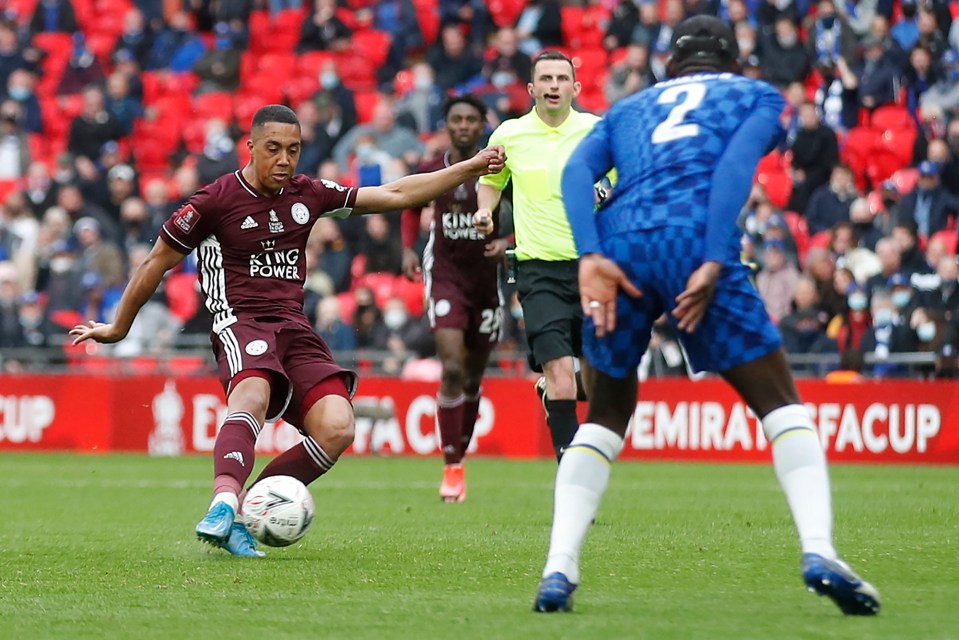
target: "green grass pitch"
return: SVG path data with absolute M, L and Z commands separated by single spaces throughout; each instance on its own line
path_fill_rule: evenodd
M 207 506 L 211 464 L 207 457 L 160 459 L 129 455 L 100 456 L 9 454 L 0 456 L 0 638 L 216 638 L 403 638 L 407 640 L 490 638 L 849 639 L 959 639 L 959 468 L 836 466 L 832 470 L 838 546 L 846 559 L 881 590 L 885 607 L 878 618 L 844 618 L 830 601 L 805 592 L 798 572 L 799 552 L 785 502 L 769 466 L 617 463 L 607 497 L 584 550 L 582 581 L 573 614 L 532 614 L 531 605 L 548 541 L 554 463 L 479 459 L 468 461 L 469 498 L 465 504 L 445 505 L 437 499 L 440 459 L 346 458 L 311 488 L 318 507 L 313 529 L 302 542 L 259 559 L 237 559 L 196 542 L 191 531 Z

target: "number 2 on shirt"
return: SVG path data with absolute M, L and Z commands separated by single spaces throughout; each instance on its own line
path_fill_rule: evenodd
M 698 124 L 694 123 L 682 124 L 686 114 L 701 104 L 706 94 L 706 85 L 699 83 L 690 83 L 667 88 L 662 92 L 657 100 L 658 104 L 674 104 L 682 98 L 669 112 L 665 120 L 654 128 L 651 138 L 652 143 L 659 144 L 698 135 L 700 128 Z

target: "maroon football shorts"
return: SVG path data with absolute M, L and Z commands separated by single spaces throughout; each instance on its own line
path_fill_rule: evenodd
M 472 351 L 491 351 L 500 339 L 502 322 L 502 308 L 499 293 L 496 289 L 486 292 L 467 291 L 461 284 L 444 279 L 434 279 L 430 284 L 427 303 L 430 322 L 433 329 L 454 329 L 464 331 L 465 346 Z
M 300 428 L 302 417 L 309 408 L 302 406 L 313 387 L 332 376 L 343 377 L 350 399 L 355 392 L 357 384 L 357 374 L 336 364 L 328 347 L 305 320 L 301 322 L 279 317 L 240 317 L 237 322 L 210 338 L 217 361 L 219 378 L 228 397 L 234 378 L 243 371 L 256 370 L 271 373 L 272 392 L 267 414 L 268 421 L 281 418 Z M 311 402 L 319 399 L 311 396 Z

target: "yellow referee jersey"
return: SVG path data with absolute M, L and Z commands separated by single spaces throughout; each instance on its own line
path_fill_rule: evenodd
M 574 260 L 578 257 L 561 194 L 561 178 L 566 162 L 579 142 L 589 133 L 600 118 L 592 114 L 572 111 L 563 123 L 555 128 L 547 125 L 539 117 L 534 109 L 522 117 L 504 122 L 491 134 L 489 145 L 504 145 L 507 157 L 506 167 L 498 174 L 481 176 L 480 182 L 502 191 L 512 178 L 513 184 L 513 200 L 516 258 L 521 261 L 534 259 L 550 261 Z

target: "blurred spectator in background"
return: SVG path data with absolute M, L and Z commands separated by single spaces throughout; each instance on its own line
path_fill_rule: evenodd
M 324 63 L 319 74 L 320 90 L 312 97 L 318 109 L 318 122 L 324 129 L 334 143 L 340 140 L 344 135 L 355 127 L 357 120 L 357 114 L 354 93 L 342 84 L 334 61 L 330 60 Z
M 356 349 L 386 350 L 389 332 L 383 321 L 382 312 L 376 304 L 372 291 L 365 287 L 358 287 L 354 292 L 356 306 L 353 325 L 356 338 Z
M 379 0 L 375 3 L 373 25 L 375 29 L 390 34 L 390 43 L 386 60 L 376 71 L 380 86 L 388 86 L 392 84 L 398 71 L 407 67 L 407 60 L 410 54 L 423 48 L 424 42 L 415 8 L 411 0 Z
M 106 180 L 109 197 L 104 207 L 113 220 L 120 220 L 120 215 L 123 202 L 129 198 L 138 196 L 136 173 L 132 166 L 124 163 L 113 165 L 106 173 Z
M 147 210 L 148 219 L 151 228 L 158 229 L 166 219 L 170 216 L 174 209 L 174 203 L 170 201 L 169 189 L 166 180 L 160 179 L 149 180 L 144 189 L 144 199 Z
M 654 0 L 647 0 L 639 3 L 639 21 L 632 34 L 632 42 L 645 45 L 650 51 L 660 40 L 659 35 L 663 27 L 660 19 L 657 2 Z M 666 30 L 669 31 L 671 38 L 671 28 L 667 27 Z
M 84 157 L 92 161 L 96 159 L 100 154 L 101 149 L 106 142 L 119 140 L 124 134 L 122 126 L 105 108 L 103 92 L 97 86 L 88 86 L 82 91 L 83 105 L 80 114 L 71 122 L 67 147 L 68 151 L 76 157 Z
M 519 49 L 531 57 L 544 49 L 563 46 L 562 20 L 559 0 L 527 0 L 524 7 L 517 20 L 515 27 L 520 42 Z
M 639 16 L 638 3 L 631 0 L 616 0 L 609 19 L 603 41 L 603 46 L 610 51 L 626 46 L 632 42 L 632 35 L 639 23 Z
M 941 183 L 945 189 L 955 196 L 959 196 L 959 117 L 955 117 L 947 126 L 946 139 L 946 143 L 948 147 L 948 159 L 945 164 L 940 166 L 940 177 Z M 959 26 L 959 19 L 955 22 Z
M 66 240 L 56 240 L 49 247 L 47 251 L 47 258 L 39 270 L 37 288 L 45 294 L 48 301 L 48 313 L 60 310 L 77 310 L 80 306 L 83 294 L 81 283 L 82 272 L 76 255 Z
M 850 60 L 856 58 L 857 36 L 848 22 L 843 16 L 837 14 L 836 8 L 833 0 L 821 0 L 817 3 L 815 19 L 808 28 L 806 43 L 809 60 L 817 60 L 825 58 L 836 59 L 840 57 Z
M 215 39 L 213 48 L 206 51 L 196 62 L 193 67 L 193 71 L 198 77 L 200 81 L 195 93 L 198 95 L 209 92 L 235 92 L 240 86 L 240 66 L 242 49 L 238 45 L 238 34 L 234 33 L 229 23 L 225 22 L 218 22 L 214 28 Z
M 831 317 L 841 312 L 844 307 L 845 301 L 844 297 L 835 291 L 834 283 L 836 266 L 835 261 L 830 251 L 825 248 L 816 247 L 809 249 L 806 256 L 804 273 L 813 279 L 816 285 L 818 296 L 818 306 Z
M 120 208 L 120 219 L 121 235 L 119 245 L 127 256 L 133 248 L 141 245 L 152 246 L 156 238 L 158 229 L 151 226 L 146 204 L 140 198 L 130 197 L 123 201 Z
M 871 110 L 884 105 L 893 103 L 896 99 L 900 83 L 900 71 L 892 55 L 888 53 L 882 40 L 872 34 L 868 34 L 862 39 L 863 55 L 863 62 L 855 69 L 859 84 L 858 91 L 860 105 L 864 108 Z
M 109 241 L 105 241 L 102 235 L 100 226 L 96 219 L 88 217 L 78 219 L 74 226 L 74 232 L 80 252 L 80 270 L 84 273 L 94 273 L 99 277 L 100 281 L 97 286 L 112 287 L 122 282 L 125 274 L 124 262 L 123 257 L 116 245 Z
M 107 92 L 105 98 L 105 109 L 118 123 L 124 135 L 128 135 L 132 132 L 134 120 L 143 117 L 143 107 L 140 100 L 130 95 L 129 79 L 123 72 L 114 72 L 107 78 Z
M 633 43 L 627 46 L 626 55 L 622 61 L 614 65 L 605 85 L 605 94 L 608 102 L 612 104 L 623 98 L 651 85 L 656 81 L 649 66 L 648 49 L 643 45 Z
M 518 49 L 518 40 L 515 30 L 507 26 L 498 30 L 494 38 L 492 55 L 482 69 L 482 75 L 487 82 L 500 90 L 510 85 L 520 84 L 524 85 L 530 80 L 531 68 L 531 60 L 529 56 Z
M 873 376 L 879 378 L 901 376 L 907 371 L 903 365 L 885 362 L 889 355 L 914 351 L 916 346 L 915 336 L 908 324 L 903 324 L 898 318 L 889 291 L 885 289 L 876 289 L 871 296 L 871 310 L 872 326 L 864 335 L 861 347 L 866 352 L 873 351 L 876 359 L 873 366 Z
M 79 28 L 74 9 L 70 0 L 40 0 L 36 5 L 29 24 L 31 34 L 47 32 L 75 33 Z
M 944 53 L 940 62 L 940 67 L 942 74 L 937 82 L 926 91 L 919 100 L 920 106 L 924 108 L 935 106 L 946 112 L 952 111 L 955 116 L 959 111 L 959 76 L 959 51 L 950 49 Z
M 356 348 L 356 337 L 353 328 L 344 322 L 339 301 L 334 295 L 320 299 L 316 306 L 316 321 L 315 328 L 317 333 L 326 343 L 332 351 L 338 354 L 338 363 L 344 357 L 348 360 L 353 357 L 353 353 Z
M 930 51 L 934 59 L 941 59 L 946 51 L 949 49 L 949 44 L 944 34 L 939 28 L 939 21 L 934 11 L 938 7 L 945 7 L 945 2 L 939 2 L 930 7 L 929 5 L 921 5 L 919 10 L 918 25 L 919 34 L 918 45 L 925 47 Z M 948 20 L 948 12 L 943 16 Z
M 145 354 L 164 354 L 177 337 L 183 323 L 171 312 L 161 286 L 143 306 L 135 318 L 125 339 L 111 347 L 113 355 L 120 357 L 132 357 Z M 124 282 L 129 279 L 150 253 L 151 245 L 144 244 L 131 247 L 129 254 L 129 267 L 126 277 L 102 294 L 103 298 L 100 302 L 104 316 L 108 322 L 113 320 Z M 95 292 L 91 297 L 94 302 L 97 298 Z M 84 317 L 96 317 L 85 313 Z
M 16 269 L 13 264 L 4 260 L 0 264 L 0 348 L 16 348 L 25 346 L 24 335 L 20 324 L 18 298 L 20 290 Z
M 56 202 L 57 187 L 50 177 L 46 163 L 41 161 L 34 161 L 29 166 L 26 173 L 23 191 L 28 203 L 35 216 L 39 217 Z
M 23 346 L 30 347 L 42 347 L 60 344 L 57 338 L 62 337 L 63 329 L 56 325 L 46 316 L 44 302 L 40 295 L 35 291 L 30 290 L 18 296 L 18 318 L 22 334 Z
M 433 68 L 425 62 L 418 62 L 413 64 L 410 70 L 413 78 L 413 88 L 396 104 L 397 121 L 401 126 L 421 134 L 432 133 L 438 129 L 438 124 L 443 119 L 441 110 L 443 99 L 443 94 L 434 81 L 434 75 Z
M 947 227 L 951 217 L 954 222 L 959 209 L 959 200 L 943 188 L 940 182 L 938 165 L 929 161 L 922 161 L 919 166 L 919 177 L 915 190 L 903 198 L 900 209 L 900 219 L 910 220 L 914 222 L 919 233 L 927 238 L 936 232 Z
M 845 58 L 840 57 L 835 59 L 825 58 L 817 60 L 816 67 L 822 81 L 815 91 L 815 103 L 824 123 L 838 133 L 843 133 L 856 126 L 858 119 L 859 102 L 858 95 L 859 80 L 857 75 L 851 70 Z
M 333 141 L 328 133 L 319 123 L 319 112 L 315 102 L 311 100 L 305 100 L 296 107 L 297 117 L 300 123 L 301 135 L 301 142 L 300 159 L 298 165 L 298 171 L 308 176 L 315 177 L 321 162 L 331 157 L 333 146 Z
M 314 232 L 317 236 L 317 268 L 327 274 L 332 281 L 335 293 L 342 293 L 349 290 L 351 282 L 351 266 L 353 259 L 353 252 L 344 239 L 336 220 L 329 218 L 321 218 L 317 222 Z
M 901 0 L 900 6 L 902 14 L 900 20 L 889 30 L 892 36 L 903 50 L 908 51 L 912 49 L 919 39 L 918 14 L 918 4 L 917 0 Z
M 814 354 L 831 353 L 836 351 L 835 343 L 827 337 L 825 330 L 830 316 L 820 307 L 817 282 L 808 277 L 801 277 L 796 285 L 794 300 L 794 310 L 779 321 L 779 328 L 782 334 L 785 348 L 789 353 L 802 354 Z
M 917 46 L 911 50 L 903 78 L 907 91 L 906 96 L 907 106 L 911 114 L 916 117 L 921 98 L 938 80 L 938 69 L 933 63 L 932 57 L 929 51 L 921 46 Z
M 0 103 L 0 180 L 12 180 L 19 179 L 26 171 L 31 161 L 29 144 L 25 132 L 21 129 L 20 122 L 21 113 L 19 104 L 15 101 L 7 99 Z
M 203 184 L 210 184 L 222 175 L 230 173 L 240 167 L 240 163 L 236 149 L 236 145 L 230 136 L 227 125 L 223 120 L 215 118 L 207 121 L 205 128 L 205 137 L 203 150 L 196 157 L 196 166 L 199 182 Z
M 303 21 L 297 52 L 301 53 L 318 50 L 343 51 L 347 49 L 352 31 L 336 14 L 337 6 L 336 0 L 316 0 L 312 15 Z
M 917 234 L 917 227 L 914 221 L 904 218 L 897 221 L 893 228 L 891 236 L 899 249 L 900 253 L 901 272 L 906 275 L 929 273 L 931 270 L 919 245 Z
M 438 41 L 430 47 L 427 53 L 427 61 L 434 70 L 436 84 L 441 91 L 446 92 L 468 83 L 475 79 L 483 71 L 483 61 L 472 49 L 468 48 L 463 25 L 459 23 L 449 23 L 442 27 Z
M 31 133 L 39 133 L 43 131 L 41 105 L 34 91 L 36 81 L 34 74 L 25 69 L 16 69 L 11 73 L 7 82 L 5 100 L 12 100 L 18 104 L 20 112 L 20 125 L 24 132 Z
M 791 311 L 793 299 L 800 275 L 795 266 L 786 259 L 785 246 L 781 240 L 768 240 L 763 246 L 763 267 L 756 277 L 756 285 L 767 311 L 776 324 Z
M 948 255 L 938 259 L 936 271 L 939 281 L 936 287 L 928 291 L 922 292 L 919 300 L 922 306 L 941 316 L 948 323 L 957 318 L 957 311 L 959 311 L 959 264 L 954 256 Z
M 885 289 L 889 280 L 898 274 L 902 275 L 901 266 L 902 266 L 900 248 L 897 242 L 890 237 L 886 237 L 881 239 L 877 242 L 875 250 L 880 263 L 881 271 L 868 279 L 866 286 L 870 296 L 879 289 Z
M 836 341 L 840 353 L 844 353 L 850 349 L 861 349 L 862 341 L 866 333 L 870 331 L 872 322 L 869 307 L 869 295 L 864 286 L 854 282 L 847 287 L 846 296 L 846 307 L 842 312 L 833 318 L 827 330 L 827 335 Z
M 791 168 L 793 183 L 793 189 L 789 205 L 790 210 L 803 213 L 809 198 L 814 191 L 828 182 L 832 171 L 839 161 L 838 143 L 835 132 L 821 121 L 820 115 L 814 103 L 806 101 L 800 105 L 798 112 L 799 127 L 791 146 L 792 156 Z
M 18 69 L 26 69 L 32 71 L 35 67 L 34 60 L 28 61 L 20 45 L 15 23 L 6 21 L 0 21 L 0 86 L 7 86 L 11 74 Z
M 153 34 L 146 23 L 144 15 L 138 8 L 131 8 L 124 14 L 123 29 L 114 47 L 113 54 L 115 55 L 122 50 L 128 51 L 131 56 L 141 64 L 146 62 L 153 46 Z
M 439 0 L 439 10 L 440 24 L 447 24 L 451 22 L 458 22 L 467 27 L 471 44 L 476 50 L 481 52 L 486 46 L 488 33 L 495 27 L 486 2 L 482 0 Z
M 131 52 L 122 48 L 113 55 L 113 72 L 122 74 L 126 77 L 128 85 L 128 92 L 130 96 L 138 100 L 143 101 L 143 86 L 141 78 L 142 68 L 141 63 L 136 60 Z
M 377 103 L 370 123 L 357 126 L 347 132 L 334 147 L 333 156 L 342 171 L 349 168 L 348 158 L 356 152 L 359 139 L 364 136 L 371 136 L 376 147 L 394 158 L 403 159 L 409 167 L 415 165 L 424 147 L 415 133 L 404 127 L 397 125 L 391 101 L 385 97 Z
M 852 225 L 853 233 L 856 239 L 856 245 L 870 250 L 874 250 L 876 242 L 885 235 L 875 224 L 874 216 L 867 198 L 857 198 L 850 204 L 850 221 Z
M 793 82 L 800 81 L 805 77 L 809 70 L 810 64 L 807 52 L 799 38 L 799 33 L 792 19 L 784 17 L 776 20 L 774 34 L 770 35 L 762 45 L 759 56 L 762 64 L 763 77 L 768 82 L 780 88 L 784 88 Z
M 157 70 L 168 69 L 175 72 L 190 71 L 205 51 L 205 44 L 193 30 L 193 21 L 190 15 L 185 11 L 180 10 L 173 13 L 169 18 L 169 22 L 156 36 L 150 53 L 144 66 L 145 70 Z
M 810 235 L 831 229 L 836 223 L 849 221 L 849 209 L 851 204 L 859 195 L 855 185 L 853 174 L 849 167 L 838 163 L 831 172 L 828 184 L 821 186 L 812 192 L 806 207 L 805 214 L 808 230 Z
M 63 73 L 56 94 L 60 96 L 69 95 L 74 95 L 84 90 L 88 86 L 102 83 L 105 78 L 105 71 L 93 52 L 87 45 L 84 33 L 78 31 L 73 34 L 73 40 L 74 46 L 66 68 Z
M 402 257 L 402 248 L 398 234 L 391 233 L 389 221 L 385 215 L 380 214 L 365 216 L 366 222 L 366 236 L 360 250 L 367 256 L 366 273 L 382 273 L 399 274 L 401 269 Z

